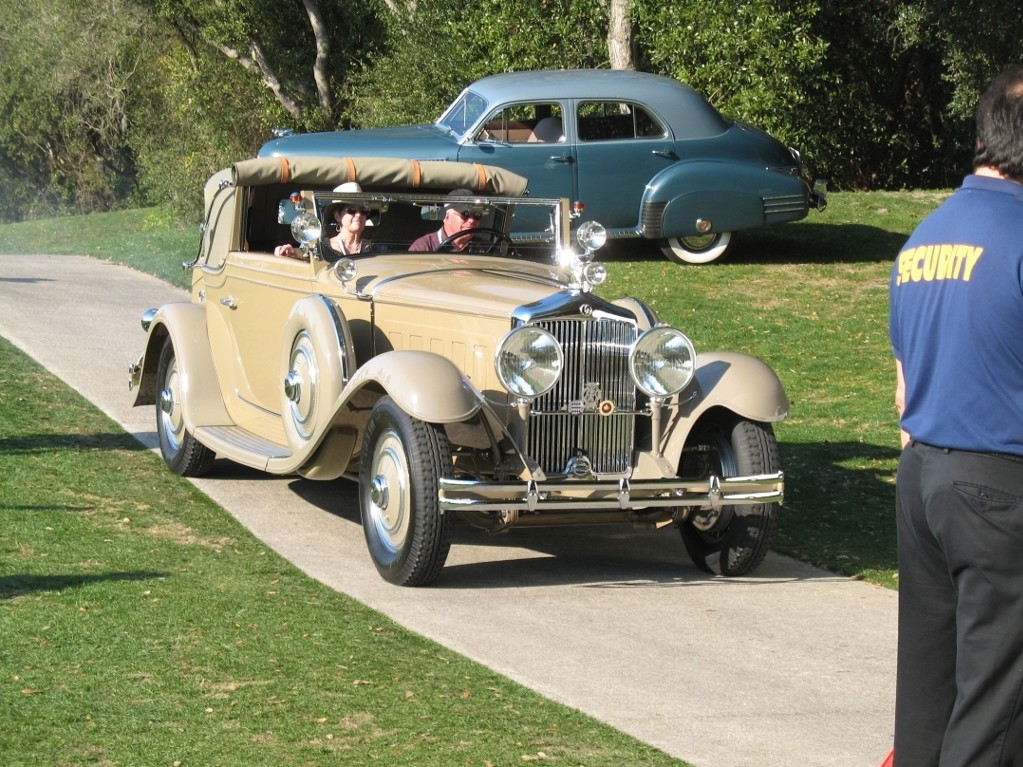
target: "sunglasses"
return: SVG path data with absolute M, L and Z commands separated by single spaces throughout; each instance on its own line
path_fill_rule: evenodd
M 471 210 L 463 212 L 458 211 L 453 209 L 454 211 L 462 220 L 477 219 L 481 218 L 480 214 Z
M 363 207 L 347 207 L 343 210 L 345 214 L 352 215 L 360 214 L 367 218 L 370 214 L 370 209 Z

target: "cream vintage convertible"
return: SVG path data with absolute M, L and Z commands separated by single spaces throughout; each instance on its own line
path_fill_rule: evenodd
M 599 223 L 582 221 L 566 199 L 532 199 L 522 176 L 484 165 L 377 158 L 273 157 L 242 161 L 212 176 L 205 189 L 206 221 L 192 273 L 191 300 L 145 311 L 146 349 L 129 374 L 137 406 L 153 406 L 162 454 L 170 469 L 186 477 L 204 474 L 216 456 L 267 472 L 330 481 L 342 478 L 358 482 L 362 523 L 371 557 L 384 579 L 400 585 L 426 585 L 441 575 L 456 520 L 496 533 L 520 526 L 627 524 L 656 528 L 677 526 L 692 561 L 708 573 L 746 575 L 762 563 L 776 527 L 784 485 L 772 425 L 787 416 L 788 401 L 777 375 L 759 359 L 735 352 L 697 352 L 685 333 L 661 323 L 651 309 L 635 297 L 605 298 L 607 270 L 593 255 L 606 236 Z M 446 204 L 471 205 L 479 223 L 466 251 L 409 252 L 411 240 L 438 227 Z M 324 246 L 336 205 L 369 210 L 371 251 L 344 258 Z M 522 216 L 543 224 L 541 240 L 516 241 L 514 222 Z M 300 259 L 274 256 L 275 246 L 295 241 Z M 361 192 L 331 191 L 351 180 L 361 185 Z

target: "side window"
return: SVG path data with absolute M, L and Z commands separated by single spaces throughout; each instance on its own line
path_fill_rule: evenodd
M 648 138 L 660 138 L 666 135 L 665 129 L 658 119 L 643 107 L 631 102 L 582 102 L 578 109 L 578 119 L 579 141 L 630 140 Z
M 242 249 L 253 252 L 273 253 L 276 245 L 293 242 L 289 222 L 281 219 L 281 201 L 288 198 L 290 190 L 280 186 L 259 186 L 249 188 L 246 194 L 247 206 L 242 218 L 243 225 L 241 235 Z
M 563 113 L 560 105 L 556 103 L 531 103 L 509 105 L 489 118 L 475 140 L 480 141 L 494 141 L 513 144 L 524 143 L 543 143 L 563 141 Z

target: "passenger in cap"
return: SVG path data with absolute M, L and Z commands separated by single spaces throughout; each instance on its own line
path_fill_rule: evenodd
M 477 207 L 462 201 L 455 201 L 445 205 L 441 228 L 435 232 L 431 232 L 415 240 L 409 248 L 411 252 L 437 251 L 442 243 L 459 232 L 479 227 L 480 215 Z M 449 243 L 450 250 L 454 252 L 464 252 L 472 242 L 472 235 L 467 235 L 462 238 L 457 238 Z M 472 192 L 468 189 L 460 188 L 449 192 L 449 197 L 462 197 L 471 196 Z

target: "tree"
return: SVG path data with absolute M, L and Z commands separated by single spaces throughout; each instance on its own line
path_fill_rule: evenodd
M 387 18 L 388 46 L 355 81 L 349 122 L 360 127 L 429 122 L 465 87 L 480 77 L 502 71 L 608 66 L 606 39 L 609 13 L 604 0 L 419 0 L 396 4 Z
M 239 65 L 264 86 L 295 128 L 322 129 L 337 126 L 343 114 L 350 79 L 370 57 L 381 43 L 383 5 L 374 0 L 363 0 L 357 14 L 339 0 L 223 0 L 214 4 L 203 0 L 137 0 L 142 4 L 152 7 L 177 30 L 184 44 L 197 60 L 212 51 Z
M 30 4 L 3 4 L 0 8 L 0 115 L 0 180 L 6 182 L 0 215 L 9 220 L 37 213 L 107 209 L 133 197 L 136 190 L 134 158 L 127 141 L 131 118 L 128 105 L 133 84 L 149 50 L 145 19 L 122 0 L 43 0 Z
M 998 70 L 1023 58 L 1023 18 L 982 0 L 925 0 L 911 3 L 898 0 L 866 0 L 853 5 L 825 2 L 814 22 L 814 32 L 830 42 L 820 78 L 806 84 L 807 97 L 824 108 L 807 116 L 819 137 L 820 155 L 831 158 L 830 174 L 852 188 L 946 187 L 957 184 L 970 165 L 974 109 L 978 95 Z
M 800 130 L 797 116 L 806 104 L 802 84 L 816 76 L 827 44 L 812 33 L 811 24 L 817 10 L 814 0 L 744 0 L 732 3 L 706 2 L 668 3 L 657 0 L 638 0 L 634 3 L 643 49 L 643 64 L 656 72 L 679 79 L 705 95 L 711 103 L 729 115 L 749 121 L 790 142 L 804 144 L 809 138 Z

